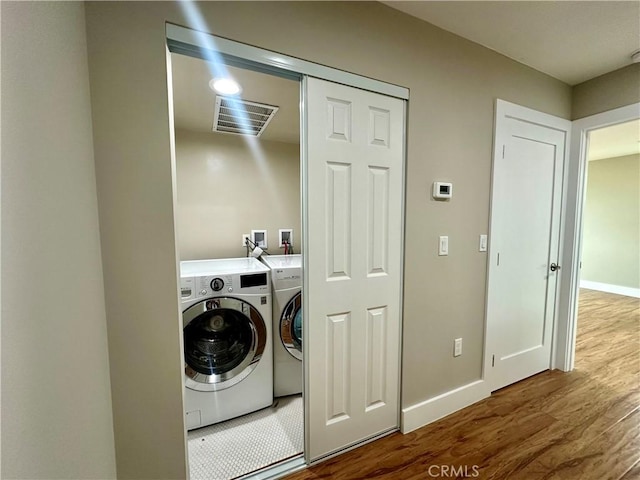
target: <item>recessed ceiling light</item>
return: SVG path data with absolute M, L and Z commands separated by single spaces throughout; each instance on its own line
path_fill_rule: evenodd
M 234 80 L 230 78 L 213 78 L 209 83 L 210 88 L 217 92 L 224 95 L 233 95 L 237 94 L 241 92 L 241 88 L 239 84 Z

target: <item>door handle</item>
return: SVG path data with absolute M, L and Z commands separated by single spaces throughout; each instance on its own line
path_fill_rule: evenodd
M 559 270 L 561 267 L 558 265 L 554 263 L 551 263 L 550 268 L 551 271 L 554 272 L 557 270 Z

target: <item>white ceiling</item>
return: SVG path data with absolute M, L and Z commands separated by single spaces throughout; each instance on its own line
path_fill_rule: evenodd
M 631 64 L 631 54 L 640 48 L 640 1 L 388 1 L 383 3 L 489 48 L 571 85 L 577 84 Z
M 210 89 L 209 82 L 214 75 L 210 64 L 202 60 L 178 54 L 171 54 L 175 128 L 210 133 L 214 135 L 228 135 L 230 134 L 212 132 L 216 93 Z M 279 110 L 260 137 L 261 140 L 295 143 L 299 143 L 300 130 L 299 123 L 300 113 L 299 106 L 300 86 L 299 82 L 285 79 L 275 76 L 226 66 L 226 70 L 242 87 L 241 98 L 248 101 L 278 106 Z
M 635 154 L 640 154 L 640 119 L 592 131 L 589 135 L 588 160 L 597 160 Z

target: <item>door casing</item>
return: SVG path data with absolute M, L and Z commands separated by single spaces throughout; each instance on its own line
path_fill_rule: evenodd
M 587 144 L 588 136 L 590 131 L 640 118 L 640 102 L 629 105 L 573 121 L 570 146 L 570 154 L 566 178 L 566 200 L 564 209 L 563 248 L 564 272 L 560 279 L 561 283 L 555 332 L 556 338 L 552 361 L 553 368 L 568 372 L 574 368 L 579 284 L 579 265 L 581 256 L 583 227 L 583 212 L 585 192 Z

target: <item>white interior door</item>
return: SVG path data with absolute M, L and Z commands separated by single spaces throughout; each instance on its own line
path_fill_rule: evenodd
M 306 87 L 307 154 L 307 204 L 308 226 L 305 276 L 308 295 L 304 345 L 306 353 L 306 383 L 305 396 L 307 417 L 308 459 L 314 461 L 366 439 L 398 427 L 399 411 L 399 370 L 401 311 L 401 281 L 403 205 L 404 106 L 402 100 L 308 77 Z
M 563 179 L 569 121 L 504 102 L 498 101 L 496 113 L 491 216 L 485 359 L 485 377 L 492 391 L 550 368 L 552 340 L 559 270 L 553 267 L 559 263 L 560 227 Z

